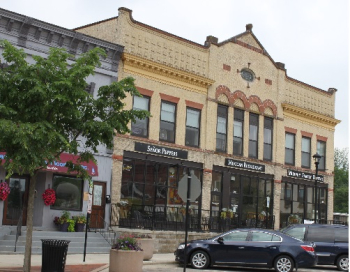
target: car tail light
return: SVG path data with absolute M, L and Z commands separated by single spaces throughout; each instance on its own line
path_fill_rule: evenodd
M 310 252 L 314 252 L 314 247 L 313 246 L 305 245 L 301 245 L 301 246 L 305 251 Z

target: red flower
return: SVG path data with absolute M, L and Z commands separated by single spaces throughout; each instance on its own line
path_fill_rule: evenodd
M 50 206 L 48 205 L 53 205 L 55 202 L 56 198 L 55 191 L 52 189 L 46 189 L 42 196 L 42 197 L 44 201 L 45 205 Z
M 10 193 L 10 189 L 7 183 L 6 182 L 2 182 L 1 184 L 0 182 L 0 200 L 6 200 L 6 199 Z

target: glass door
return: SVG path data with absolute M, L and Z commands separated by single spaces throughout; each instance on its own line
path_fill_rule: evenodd
M 17 225 L 19 220 L 22 214 L 22 225 L 26 225 L 27 206 L 28 196 L 28 187 L 29 183 L 28 178 L 24 177 L 16 176 L 12 176 L 11 178 L 5 181 L 9 184 L 10 189 L 10 193 L 4 203 L 3 221 L 3 225 Z

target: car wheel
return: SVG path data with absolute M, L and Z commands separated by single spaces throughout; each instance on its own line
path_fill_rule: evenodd
M 337 260 L 336 264 L 338 269 L 338 270 L 343 271 L 348 271 L 349 267 L 349 264 L 348 255 L 341 255 Z
M 209 257 L 207 253 L 203 251 L 197 251 L 192 254 L 190 259 L 191 265 L 193 268 L 198 269 L 204 269 L 208 267 L 210 262 Z
M 294 265 L 293 261 L 289 256 L 283 255 L 276 258 L 274 266 L 276 271 L 281 272 L 289 272 L 293 271 L 294 267 Z

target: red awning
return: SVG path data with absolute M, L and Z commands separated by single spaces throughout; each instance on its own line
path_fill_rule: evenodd
M 56 172 L 63 173 L 67 173 L 68 169 L 65 165 L 67 161 L 71 161 L 75 164 L 79 158 L 79 156 L 66 153 L 62 153 L 60 156 L 60 160 L 59 161 L 55 161 L 47 166 L 47 168 L 43 170 L 46 171 Z M 98 176 L 98 168 L 96 164 L 92 161 L 88 161 L 90 162 L 82 162 L 81 165 L 91 176 Z M 0 159 L 4 159 L 6 153 L 4 152 L 0 152 Z

